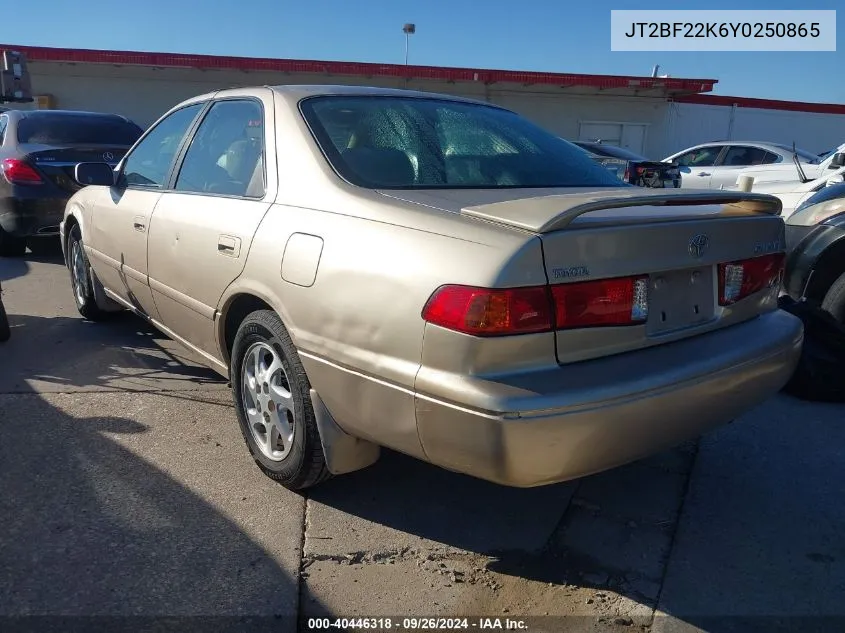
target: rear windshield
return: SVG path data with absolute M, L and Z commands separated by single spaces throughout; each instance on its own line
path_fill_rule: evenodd
M 818 164 L 823 158 L 796 147 L 795 153 L 799 156 L 799 160 L 813 164 Z M 791 154 L 793 151 L 793 147 L 781 144 L 775 144 L 775 146 Z
M 131 146 L 142 134 L 141 128 L 133 123 L 113 117 L 88 116 L 75 114 L 69 115 L 40 113 L 24 117 L 18 122 L 17 131 L 18 143 L 25 143 L 54 145 L 65 144 L 74 145 L 101 144 L 106 145 Z
M 433 189 L 581 187 L 587 186 L 612 187 L 626 186 L 577 147 L 547 132 L 520 116 L 505 110 L 480 104 L 463 103 L 433 98 L 364 96 L 329 96 L 306 99 L 301 104 L 302 112 L 327 158 L 339 175 L 351 183 L 368 188 Z

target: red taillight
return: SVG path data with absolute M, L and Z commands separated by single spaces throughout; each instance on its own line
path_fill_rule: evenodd
M 647 276 L 640 276 L 564 284 L 552 286 L 552 293 L 556 318 L 556 329 L 598 326 L 629 325 L 646 322 L 648 314 L 648 303 L 647 298 L 648 280 Z
M 43 180 L 37 171 L 30 165 L 22 160 L 10 158 L 2 160 L 2 169 L 3 175 L 8 182 L 12 184 L 42 184 Z
M 719 288 L 719 305 L 727 306 L 762 290 L 774 287 L 782 282 L 785 256 L 782 252 L 749 259 L 719 264 L 718 268 Z
M 493 336 L 545 332 L 559 329 L 600 326 L 618 326 L 642 323 L 647 319 L 648 311 L 647 295 L 648 277 L 641 276 L 547 286 L 504 289 L 491 289 L 454 285 L 443 286 L 434 293 L 423 309 L 422 316 L 425 321 L 449 329 L 476 336 Z
M 423 310 L 422 316 L 427 322 L 468 334 L 490 336 L 550 331 L 552 322 L 548 292 L 546 286 L 508 289 L 488 289 L 454 285 L 440 287 L 429 300 Z

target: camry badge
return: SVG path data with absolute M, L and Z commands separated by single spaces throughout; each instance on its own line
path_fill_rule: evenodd
M 103 159 L 108 162 L 113 161 L 114 159 L 114 155 L 110 152 L 105 152 L 103 155 Z
M 688 253 L 694 258 L 698 259 L 702 257 L 706 251 L 709 245 L 709 239 L 707 235 L 703 234 L 697 234 L 690 239 L 688 246 Z

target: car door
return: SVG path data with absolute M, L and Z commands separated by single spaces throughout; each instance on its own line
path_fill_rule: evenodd
M 778 155 L 759 147 L 748 145 L 730 145 L 724 151 L 711 171 L 710 188 L 715 189 L 726 188 L 737 184 L 737 179 L 740 173 L 756 166 L 773 163 L 778 160 Z
M 243 95 L 214 101 L 198 125 L 173 180 L 172 189 L 164 193 L 155 210 L 149 232 L 149 264 L 150 286 L 161 321 L 169 330 L 207 356 L 219 358 L 214 329 L 216 310 L 223 291 L 241 274 L 255 233 L 275 194 L 275 140 L 271 138 L 266 122 L 273 110 L 272 91 L 244 91 Z
M 169 114 L 154 125 L 133 147 L 118 167 L 118 177 L 116 186 L 100 188 L 93 197 L 91 217 L 86 224 L 85 242 L 93 268 L 104 286 L 143 314 L 157 320 L 157 315 L 148 280 L 147 242 L 150 219 L 170 176 L 177 153 L 193 123 L 203 108 L 204 103 L 193 103 Z
M 716 164 L 723 151 L 723 146 L 702 146 L 688 151 L 678 156 L 673 161 L 679 165 L 682 188 L 703 189 L 710 189 L 710 180 L 712 176 L 713 168 Z

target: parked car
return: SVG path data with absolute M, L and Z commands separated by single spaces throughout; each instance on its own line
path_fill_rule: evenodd
M 802 183 L 813 181 L 823 181 L 834 175 L 845 163 L 845 143 L 820 157 L 816 164 L 809 164 L 793 156 L 791 161 L 742 170 L 737 174 L 737 179 L 742 175 L 754 177 L 756 182 L 760 183 L 767 182 L 795 181 Z
M 804 200 L 786 222 L 787 263 L 784 290 L 795 300 L 806 298 L 817 302 L 840 323 L 845 325 L 845 182 L 826 187 Z
M 73 178 L 74 165 L 82 161 L 98 160 L 116 166 L 126 151 L 142 134 L 141 128 L 127 118 L 118 115 L 59 110 L 33 111 L 10 110 L 0 114 L 0 256 L 19 256 L 25 253 L 27 242 L 34 250 L 43 244 L 42 238 L 56 238 L 66 201 L 81 187 Z
M 777 199 L 759 194 L 652 190 L 626 186 L 575 148 L 505 108 L 457 97 L 353 86 L 283 86 L 224 90 L 190 99 L 168 112 L 150 128 L 118 165 L 79 164 L 75 176 L 88 185 L 69 200 L 61 230 L 77 309 L 94 321 L 121 307 L 134 311 L 205 358 L 209 365 L 231 381 L 235 411 L 249 449 L 263 472 L 294 490 L 314 485 L 328 476 L 369 466 L 383 445 L 449 469 L 512 486 L 533 486 L 575 478 L 635 460 L 729 421 L 778 391 L 788 381 L 801 350 L 801 321 L 776 307 L 782 273 L 784 228 Z
M 771 179 L 778 179 L 779 168 L 793 169 L 792 164 L 794 152 L 792 148 L 782 144 L 747 141 L 722 141 L 701 144 L 683 150 L 663 159 L 664 162 L 674 162 L 680 167 L 682 188 L 710 189 L 725 188 L 736 184 L 739 173 L 758 165 L 761 172 L 774 167 L 770 177 L 760 175 L 758 180 Z M 820 175 L 823 171 L 820 158 L 811 153 L 797 148 L 796 152 L 807 173 Z
M 618 178 L 627 183 L 638 186 L 657 188 L 675 188 L 680 187 L 680 172 L 676 164 L 653 161 L 627 149 L 598 142 L 588 142 L 578 141 L 573 143 L 588 152 L 595 161 L 616 174 Z

